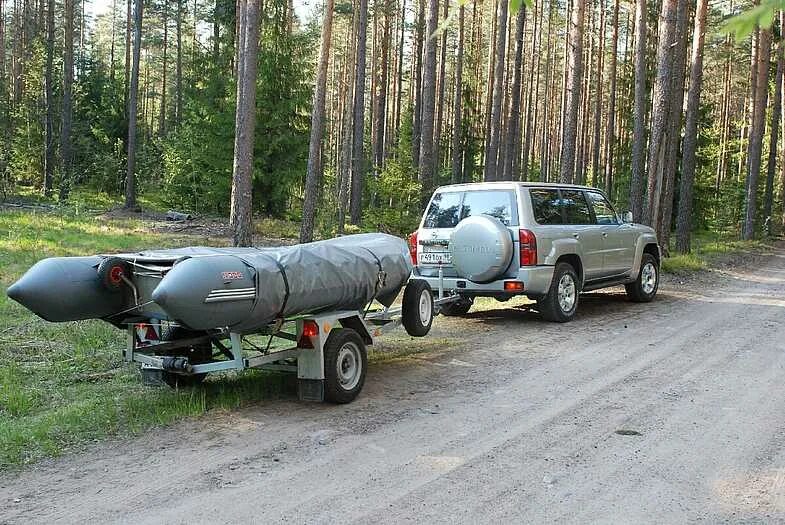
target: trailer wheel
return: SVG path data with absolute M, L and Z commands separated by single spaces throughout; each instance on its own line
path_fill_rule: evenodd
M 188 388 L 196 386 L 200 384 L 205 380 L 207 373 L 184 375 L 171 372 L 164 370 L 160 378 L 173 389 L 184 388 Z M 202 343 L 198 343 L 182 349 L 177 352 L 177 356 L 188 357 L 191 364 L 202 364 L 212 361 L 212 345 L 209 341 Z M 166 341 L 174 341 L 178 339 L 183 339 L 197 337 L 199 333 L 179 327 L 172 326 L 163 329 L 161 335 L 161 340 Z
M 117 257 L 107 257 L 99 265 L 97 271 L 100 281 L 106 289 L 112 292 L 120 292 L 123 286 L 123 277 L 129 276 L 129 268 L 127 262 Z
M 434 313 L 434 305 L 433 296 L 429 285 L 426 281 L 414 279 L 410 281 L 405 287 L 402 306 L 402 322 L 408 334 L 415 337 L 421 337 L 428 334 L 432 324 Z
M 366 375 L 367 363 L 367 353 L 363 339 L 356 331 L 348 328 L 332 329 L 324 347 L 324 362 L 325 378 L 324 399 L 329 402 L 343 404 L 353 401 L 357 396 L 363 387 Z

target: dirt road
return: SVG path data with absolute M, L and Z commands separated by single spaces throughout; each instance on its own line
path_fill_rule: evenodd
M 128 523 L 305 522 L 585 522 L 785 521 L 785 250 L 781 249 L 749 268 L 704 274 L 684 284 L 671 278 L 652 305 L 629 304 L 620 291 L 583 296 L 577 321 L 567 325 L 545 324 L 537 313 L 515 308 L 471 313 L 467 319 L 439 319 L 436 331 L 461 340 L 442 351 L 372 367 L 362 397 L 348 406 L 305 404 L 287 398 L 229 414 L 216 414 L 126 442 L 116 442 L 24 472 L 0 477 L 0 522 L 124 522 Z

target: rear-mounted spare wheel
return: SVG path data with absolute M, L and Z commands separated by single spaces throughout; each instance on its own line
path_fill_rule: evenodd
M 501 276 L 509 266 L 512 260 L 514 247 L 511 233 L 503 223 L 496 218 L 486 215 L 475 215 L 461 221 L 454 230 L 450 240 L 450 250 L 452 263 L 459 276 L 478 283 L 487 283 Z

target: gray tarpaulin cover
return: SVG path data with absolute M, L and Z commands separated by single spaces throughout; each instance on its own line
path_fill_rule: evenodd
M 391 305 L 411 274 L 412 265 L 406 241 L 383 233 L 352 235 L 318 242 L 279 248 L 217 248 L 197 247 L 124 254 L 118 257 L 141 264 L 168 264 L 178 261 L 163 278 L 152 293 L 152 298 L 169 315 L 196 329 L 203 329 L 229 326 L 238 331 L 250 331 L 273 322 L 276 318 L 336 309 L 361 309 L 374 298 L 386 306 Z M 236 300 L 244 294 L 252 299 Z M 210 297 L 218 298 L 212 303 Z

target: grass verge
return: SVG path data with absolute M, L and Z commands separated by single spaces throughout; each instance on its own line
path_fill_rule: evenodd
M 57 324 L 43 321 L 7 297 L 4 290 L 37 261 L 45 257 L 133 251 L 153 247 L 173 247 L 204 243 L 204 238 L 151 232 L 144 222 L 133 219 L 103 220 L 95 215 L 98 210 L 70 206 L 64 209 L 33 211 L 0 211 L 0 471 L 11 469 L 109 437 L 133 435 L 155 426 L 170 424 L 183 418 L 201 415 L 215 408 L 230 409 L 272 398 L 295 395 L 296 381 L 292 375 L 260 371 L 229 372 L 212 376 L 200 387 L 177 391 L 143 386 L 137 366 L 125 363 L 120 352 L 124 345 L 124 333 L 99 320 Z M 444 346 L 446 341 L 429 338 L 415 340 L 402 333 L 393 334 L 369 357 L 372 364 L 399 360 Z M 282 221 L 267 220 L 258 224 L 258 230 L 276 238 L 291 237 L 290 226 Z
M 664 258 L 662 262 L 662 270 L 666 273 L 688 273 L 703 270 L 714 265 L 721 260 L 741 255 L 746 255 L 765 252 L 771 249 L 771 244 L 761 240 L 752 240 L 748 241 L 740 240 L 727 234 L 720 234 L 709 232 L 698 232 L 693 236 L 691 253 L 685 254 L 676 254 L 675 245 L 671 246 L 671 257 Z

